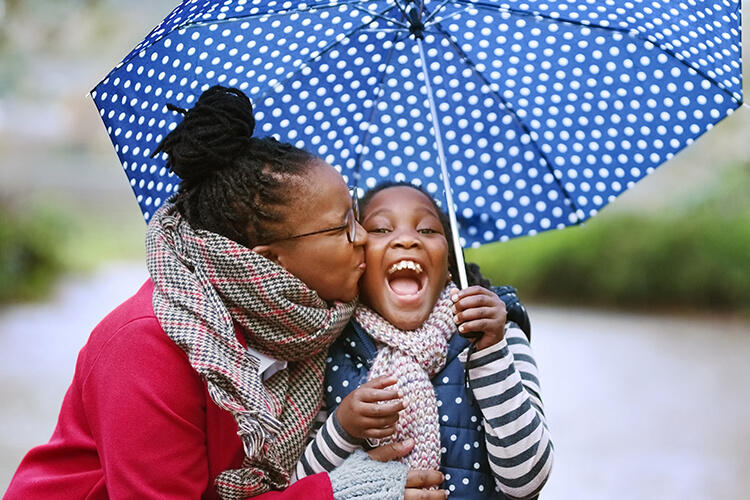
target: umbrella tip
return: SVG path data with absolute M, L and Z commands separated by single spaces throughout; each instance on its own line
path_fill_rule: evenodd
M 416 7 L 417 6 L 412 6 L 409 12 L 410 24 L 409 28 L 410 34 L 414 36 L 416 40 L 417 39 L 424 40 L 424 33 L 425 26 L 422 21 L 421 16 L 421 10 Z

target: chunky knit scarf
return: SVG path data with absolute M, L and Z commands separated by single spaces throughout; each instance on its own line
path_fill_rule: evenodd
M 154 310 L 165 332 L 187 355 L 192 366 L 206 382 L 210 396 L 218 406 L 231 412 L 237 423 L 246 454 L 241 469 L 223 471 L 214 482 L 223 499 L 240 499 L 288 486 L 291 470 L 298 460 L 313 420 L 320 408 L 322 395 L 322 378 L 328 346 L 335 340 L 353 313 L 354 303 L 329 305 L 299 280 L 278 265 L 233 241 L 209 231 L 193 230 L 170 203 L 155 212 L 149 226 L 146 239 L 148 268 L 155 286 L 153 297 Z M 279 360 L 288 362 L 287 369 L 278 372 L 263 383 L 258 373 L 259 363 L 236 339 L 235 324 L 241 330 L 249 347 Z
M 379 343 L 378 352 L 367 378 L 372 379 L 382 375 L 395 375 L 399 381 L 397 385 L 402 390 L 407 408 L 401 412 L 396 432 L 391 439 L 399 442 L 410 437 L 415 438 L 415 448 L 402 461 L 413 469 L 439 469 L 441 449 L 437 401 L 431 378 L 445 366 L 448 342 L 456 330 L 451 309 L 452 304 L 447 291 L 456 285 L 450 284 L 442 293 L 429 317 L 420 328 L 410 331 L 399 330 L 381 316 L 365 306 L 359 305 L 355 311 L 355 319 L 374 340 Z

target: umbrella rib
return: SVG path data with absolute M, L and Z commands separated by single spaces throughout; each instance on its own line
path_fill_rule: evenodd
M 344 40 L 349 39 L 356 31 L 364 31 L 365 27 L 371 24 L 374 21 L 370 20 L 369 22 L 360 25 L 354 28 L 330 45 L 320 51 L 312 57 L 305 61 L 294 71 L 290 73 L 282 80 L 280 80 L 273 84 L 267 91 L 258 94 L 256 102 L 258 102 L 265 98 L 270 93 L 275 90 L 286 81 L 297 75 L 306 68 L 309 67 L 311 63 L 316 61 L 336 47 L 342 44 Z M 371 13 L 371 15 L 376 16 Z
M 465 63 L 469 66 L 476 77 L 482 81 L 489 91 L 500 103 L 503 108 L 508 112 L 527 135 L 531 138 L 533 137 L 532 133 L 513 108 L 513 106 L 499 94 L 476 67 L 468 56 L 458 45 L 447 32 L 443 30 L 439 23 L 433 24 L 437 30 L 453 47 Z M 545 153 L 539 148 L 536 142 L 532 138 L 531 143 L 537 152 L 544 161 L 545 165 L 553 177 L 555 182 L 570 206 L 572 214 L 576 219 L 576 224 L 580 224 L 584 221 L 579 215 L 579 209 L 572 196 L 555 173 L 552 163 Z
M 357 156 L 354 169 L 355 187 L 358 187 L 358 183 L 361 176 L 360 168 L 366 145 L 368 143 L 370 135 L 370 128 L 374 121 L 376 115 L 378 104 L 384 93 L 381 91 L 383 87 L 387 72 L 387 70 L 384 70 L 381 75 L 380 79 L 376 88 L 375 89 L 376 98 L 371 110 L 370 116 L 363 134 L 360 138 L 360 142 L 361 148 Z M 388 67 L 397 43 L 393 43 L 386 59 L 386 68 Z M 398 38 L 394 36 L 394 42 Z
M 385 21 L 390 24 L 394 24 L 404 30 L 409 30 L 409 25 L 398 21 L 394 18 L 384 15 L 391 10 L 393 9 L 390 7 L 380 12 L 372 12 L 359 6 L 362 0 L 356 0 L 351 2 L 346 2 L 346 4 L 351 6 L 355 9 L 366 14 Z M 395 3 L 402 15 L 406 15 L 397 1 Z M 330 6 L 333 7 L 338 7 L 340 4 Z M 371 22 L 366 24 L 371 24 Z
M 436 7 L 424 20 L 424 24 L 426 25 L 431 21 L 433 17 L 439 13 L 443 8 L 446 5 L 452 1 L 453 0 L 444 0 L 441 4 Z M 453 15 L 452 13 L 451 16 Z
M 660 50 L 690 69 L 694 71 L 724 93 L 739 105 L 743 104 L 743 100 L 736 96 L 717 80 L 706 73 L 700 68 L 689 63 L 675 52 L 662 44 L 648 35 L 644 36 L 640 31 L 629 28 L 620 28 L 588 22 L 556 17 L 536 11 L 531 12 L 507 7 L 500 7 L 496 5 L 483 2 L 477 2 L 462 0 L 451 0 L 458 4 L 462 4 L 467 6 L 467 8 L 484 8 L 495 11 L 500 11 L 515 15 L 526 17 L 532 17 L 554 23 L 563 23 L 593 29 L 599 29 L 612 32 L 617 32 L 621 34 L 649 42 Z M 738 3 L 734 11 L 737 12 L 740 8 Z
M 688 62 L 671 49 L 662 45 L 654 40 L 649 36 L 631 35 L 632 36 L 647 41 L 665 53 L 702 77 L 713 85 L 725 94 L 736 103 L 738 104 L 738 106 L 743 104 L 743 99 L 737 96 L 729 90 L 720 82 L 703 71 L 700 67 L 696 67 Z
M 293 11 L 285 10 L 284 11 L 259 13 L 243 15 L 237 15 L 220 19 L 190 21 L 175 27 L 158 38 L 157 41 L 173 31 L 196 27 L 209 26 L 213 24 L 223 24 L 235 22 L 241 19 L 257 19 L 265 17 L 286 17 Z M 318 5 L 310 6 L 306 9 L 297 9 L 293 12 L 303 13 L 312 12 L 316 10 L 321 10 L 338 8 L 343 5 L 347 5 L 374 18 L 378 18 L 407 30 L 409 26 L 385 15 L 392 7 L 387 8 L 381 12 L 373 12 L 359 6 L 362 0 L 353 0 L 346 2 L 337 2 L 326 5 Z M 368 21 L 360 26 L 373 23 Z

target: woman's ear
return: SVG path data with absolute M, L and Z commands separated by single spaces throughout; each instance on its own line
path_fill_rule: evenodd
M 269 245 L 259 245 L 252 248 L 252 251 L 268 259 L 277 264 L 280 264 L 279 260 L 279 256 L 277 252 Z

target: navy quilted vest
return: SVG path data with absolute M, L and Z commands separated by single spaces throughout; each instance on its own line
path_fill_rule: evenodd
M 477 404 L 470 405 L 464 388 L 464 368 L 457 356 L 469 345 L 468 340 L 454 334 L 448 345 L 448 356 L 444 369 L 432 378 L 438 401 L 442 450 L 441 469 L 446 478 L 443 488 L 450 490 L 450 500 L 479 500 L 486 499 L 501 500 L 506 498 L 497 488 L 488 463 L 481 412 Z M 366 381 L 371 362 L 377 353 L 372 339 L 353 320 L 347 326 L 341 336 L 330 348 L 325 377 L 326 401 L 329 412 L 336 407 L 347 394 Z

